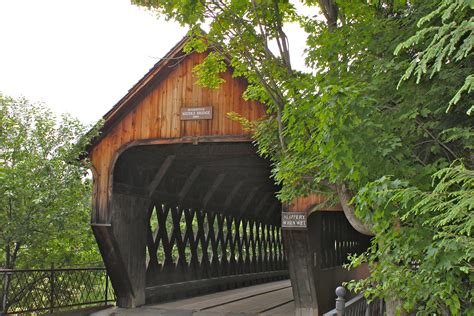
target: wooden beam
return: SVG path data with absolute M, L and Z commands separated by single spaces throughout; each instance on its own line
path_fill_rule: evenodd
M 213 196 L 219 186 L 220 186 L 224 179 L 226 175 L 226 173 L 221 173 L 215 178 L 213 183 L 208 191 L 205 196 L 203 200 L 203 207 L 205 210 L 209 202 Z
M 246 210 L 251 202 L 254 198 L 261 186 L 257 186 L 253 188 L 247 196 L 243 203 L 242 204 L 239 214 L 242 215 Z
M 178 200 L 178 196 L 176 193 L 174 194 L 167 191 L 157 190 L 155 190 L 152 195 L 151 198 L 153 201 L 158 202 L 165 202 L 176 203 Z
M 276 201 L 268 208 L 268 212 L 265 217 L 264 220 L 267 222 L 279 222 L 276 220 L 271 218 L 272 215 L 277 215 L 281 216 L 281 208 L 279 208 L 277 207 L 281 204 L 280 203 L 276 198 Z
M 245 181 L 241 180 L 236 184 L 230 193 L 227 197 L 224 203 L 224 211 L 228 211 L 229 208 L 234 198 L 237 194 Z
M 151 197 L 156 189 L 159 185 L 163 179 L 170 167 L 173 161 L 176 157 L 176 155 L 169 155 L 160 167 L 154 178 L 150 183 L 148 187 L 148 196 Z
M 255 209 L 256 213 L 256 214 L 260 214 L 262 209 L 268 201 L 270 197 L 271 197 L 274 192 L 265 192 L 264 195 L 260 201 L 257 205 Z
M 179 201 L 182 202 L 186 197 L 193 184 L 203 169 L 203 167 L 201 166 L 196 166 L 190 175 L 185 182 L 178 196 L 179 197 Z
M 148 287 L 146 289 L 146 297 L 147 303 L 152 303 L 162 301 L 164 297 L 174 296 L 179 297 L 183 294 L 193 290 L 205 293 L 211 289 L 219 286 L 231 284 L 241 284 L 244 282 L 261 281 L 265 281 L 277 279 L 283 279 L 288 277 L 288 270 L 277 270 L 273 271 L 269 271 L 243 274 L 231 275 L 187 281 Z
M 140 197 L 148 197 L 147 191 L 146 188 L 135 186 L 129 184 L 118 182 L 114 182 L 113 187 L 113 192 L 116 193 L 121 194 L 132 195 Z

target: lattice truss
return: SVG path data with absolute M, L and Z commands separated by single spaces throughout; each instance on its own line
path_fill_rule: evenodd
M 281 270 L 286 269 L 286 260 L 284 254 L 280 226 L 275 224 L 269 224 L 232 215 L 168 206 L 156 202 L 148 211 L 147 258 L 147 283 L 162 284 L 230 275 Z
M 370 238 L 354 230 L 347 220 L 343 212 L 322 212 L 319 214 L 320 218 L 319 230 L 317 229 L 318 238 L 321 240 L 321 268 L 328 268 L 340 266 L 348 262 L 348 254 L 360 254 L 366 250 L 370 242 Z

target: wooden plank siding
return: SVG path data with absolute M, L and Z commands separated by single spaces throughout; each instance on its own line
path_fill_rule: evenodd
M 179 63 L 175 60 L 168 62 L 167 72 L 163 78 L 159 78 L 160 72 L 156 76 L 159 80 L 157 84 L 144 90 L 148 90 L 133 106 L 129 111 L 120 118 L 114 117 L 113 113 L 106 118 L 105 125 L 114 120 L 113 126 L 109 126 L 106 132 L 98 142 L 94 144 L 90 152 L 90 157 L 95 170 L 96 195 L 94 199 L 94 212 L 92 220 L 96 223 L 106 223 L 110 220 L 108 212 L 108 202 L 111 192 L 111 175 L 115 159 L 123 147 L 135 141 L 148 140 L 171 139 L 176 140 L 187 137 L 232 136 L 234 140 L 249 140 L 250 136 L 239 124 L 230 120 L 226 115 L 230 112 L 236 112 L 251 120 L 255 120 L 265 115 L 265 107 L 257 102 L 243 100 L 241 96 L 246 86 L 244 80 L 232 77 L 230 71 L 226 72 L 222 76 L 226 81 L 219 89 L 210 89 L 198 86 L 192 72 L 193 68 L 205 58 L 204 54 L 194 53 L 185 57 Z M 200 120 L 180 121 L 180 107 L 213 106 L 213 120 Z M 126 102 L 133 102 L 131 98 Z

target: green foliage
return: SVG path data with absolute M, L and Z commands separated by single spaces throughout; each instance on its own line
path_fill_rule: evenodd
M 65 265 L 73 263 L 97 262 L 100 258 L 88 224 L 90 207 L 91 181 L 88 176 L 88 163 L 79 159 L 89 138 L 84 136 L 86 129 L 79 121 L 64 115 L 60 121 L 43 105 L 30 103 L 24 99 L 13 99 L 0 94 L 0 223 L 0 247 L 2 251 L 0 266 L 9 268 L 18 267 L 32 268 L 52 264 Z
M 219 74 L 225 72 L 227 68 L 223 56 L 215 52 L 210 52 L 203 62 L 203 63 L 196 66 L 193 70 L 193 73 L 198 77 L 197 83 L 203 86 L 215 89 L 219 87 L 225 80 L 219 76 Z
M 396 55 L 403 49 L 409 49 L 415 46 L 414 57 L 401 80 L 406 80 L 415 74 L 418 84 L 422 76 L 430 72 L 430 79 L 449 63 L 458 62 L 465 59 L 470 63 L 474 62 L 473 56 L 474 36 L 474 2 L 465 0 L 443 0 L 435 9 L 419 20 L 417 25 L 422 28 L 414 35 L 405 41 L 399 44 L 395 51 Z M 448 108 L 460 101 L 461 97 L 464 92 L 470 93 L 474 88 L 474 76 L 471 72 L 466 78 L 462 86 L 450 101 Z M 470 104 L 467 112 L 470 114 L 474 111 L 474 104 Z M 419 47 L 415 47 L 421 42 L 427 43 Z
M 403 299 L 403 308 L 409 311 L 416 310 L 417 314 L 424 315 L 441 312 L 445 313 L 469 315 L 474 312 L 474 291 L 472 287 L 474 279 L 474 172 L 465 168 L 461 163 L 457 162 L 436 172 L 433 176 L 432 187 L 425 190 L 396 179 L 385 177 L 373 182 L 360 191 L 356 199 L 359 215 L 373 218 L 375 235 L 368 253 L 353 259 L 352 265 L 358 265 L 363 262 L 368 262 L 372 274 L 369 279 L 352 283 L 350 287 L 358 291 L 365 289 L 365 294 L 369 296 L 395 297 Z

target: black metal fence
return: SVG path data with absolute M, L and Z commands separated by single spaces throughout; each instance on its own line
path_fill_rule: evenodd
M 30 312 L 36 312 L 51 313 L 54 311 L 86 305 L 96 305 L 103 304 L 105 305 L 116 300 L 107 274 L 105 268 L 70 268 L 56 269 L 52 268 L 50 269 L 36 269 L 10 270 L 0 269 L 0 303 L 1 309 L 0 314 L 14 314 Z
M 322 315 L 325 316 L 381 316 L 385 314 L 385 309 L 384 300 L 378 299 L 370 303 L 366 299 L 363 294 L 359 294 L 350 300 L 346 302 L 345 297 L 347 293 L 346 289 L 343 287 L 338 287 L 335 292 L 337 297 L 335 307 L 334 309 Z

